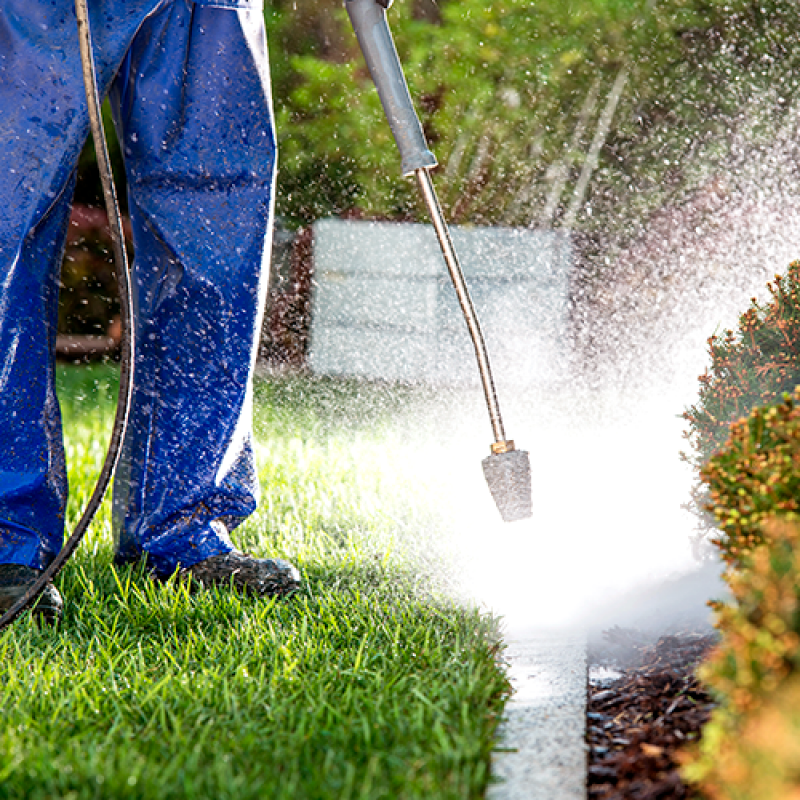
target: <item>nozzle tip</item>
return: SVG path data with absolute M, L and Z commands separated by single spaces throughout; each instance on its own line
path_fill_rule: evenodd
M 532 517 L 531 475 L 528 451 L 514 450 L 511 442 L 512 448 L 504 452 L 494 452 L 482 462 L 484 474 L 492 496 L 504 521 L 510 522 Z

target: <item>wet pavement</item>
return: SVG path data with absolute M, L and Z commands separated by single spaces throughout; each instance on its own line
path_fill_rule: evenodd
M 575 633 L 563 634 L 549 632 L 520 635 L 508 640 L 505 655 L 514 692 L 507 705 L 492 765 L 493 777 L 501 782 L 491 786 L 487 794 L 488 800 L 586 800 L 586 765 L 585 724 L 587 677 L 586 639 L 584 635 Z

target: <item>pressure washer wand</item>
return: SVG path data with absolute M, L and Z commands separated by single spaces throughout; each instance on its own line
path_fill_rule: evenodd
M 415 176 L 428 210 L 473 343 L 495 442 L 491 446 L 491 455 L 482 461 L 487 483 L 504 521 L 508 522 L 532 516 L 530 463 L 527 451 L 515 450 L 514 441 L 506 439 L 484 337 L 430 174 L 437 163 L 436 157 L 428 148 L 422 127 L 413 105 L 387 21 L 386 12 L 394 0 L 344 0 L 347 10 L 401 156 L 403 176 Z

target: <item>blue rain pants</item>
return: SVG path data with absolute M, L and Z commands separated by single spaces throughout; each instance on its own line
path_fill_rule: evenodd
M 275 166 L 275 141 L 261 0 L 89 0 L 100 94 L 109 94 L 126 166 L 135 253 L 133 285 L 137 351 L 132 414 L 114 487 L 115 556 L 122 561 L 144 558 L 162 576 L 233 548 L 228 532 L 255 509 L 258 491 L 251 434 L 252 375 L 268 276 Z M 54 389 L 54 357 L 59 276 L 78 158 L 89 131 L 73 0 L 2 0 L 0 7 L 0 562 L 44 568 L 61 548 L 68 488 L 59 408 Z

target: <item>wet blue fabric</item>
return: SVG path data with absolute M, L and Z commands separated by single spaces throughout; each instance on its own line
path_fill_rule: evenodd
M 132 415 L 114 485 L 114 530 L 118 559 L 134 560 L 144 556 L 163 575 L 233 549 L 229 532 L 255 509 L 258 493 L 251 433 L 252 373 L 268 277 L 275 160 L 275 144 L 263 19 L 257 1 L 239 0 L 193 3 L 188 0 L 91 0 L 90 8 L 99 86 L 110 98 L 125 161 L 135 253 L 133 265 L 137 352 Z M 0 562 L 44 568 L 63 542 L 67 482 L 60 416 L 54 389 L 54 358 L 58 281 L 78 158 L 89 131 L 72 0 L 4 0 L 0 7 L 0 294 Z

